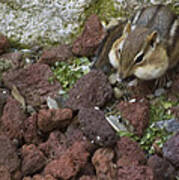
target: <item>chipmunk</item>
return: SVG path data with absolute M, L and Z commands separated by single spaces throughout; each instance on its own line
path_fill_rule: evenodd
M 125 26 L 121 37 L 114 41 L 108 55 L 111 65 L 116 69 L 121 79 L 124 79 L 134 74 L 137 78 L 144 80 L 150 80 L 159 78 L 164 75 L 167 70 L 172 68 L 178 64 L 179 60 L 179 20 L 176 14 L 175 14 L 167 7 L 163 5 L 157 5 L 144 8 L 136 13 L 131 20 Z

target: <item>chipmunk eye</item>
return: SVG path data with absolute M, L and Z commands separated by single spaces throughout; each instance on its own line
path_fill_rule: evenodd
M 135 61 L 135 63 L 139 63 L 143 60 L 144 54 L 143 52 L 142 54 L 137 57 Z
M 121 53 L 121 49 L 118 49 L 118 53 L 120 54 Z

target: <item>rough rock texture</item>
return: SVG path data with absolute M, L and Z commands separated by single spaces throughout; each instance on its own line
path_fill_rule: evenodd
M 105 120 L 104 112 L 99 110 L 95 110 L 94 108 L 81 108 L 81 109 L 78 115 L 78 118 L 80 122 L 80 126 L 85 136 L 89 138 L 91 142 L 93 142 L 98 145 L 103 146 L 109 146 L 114 145 L 114 144 L 117 140 L 117 138 L 116 133 L 108 123 L 106 119 Z
M 154 175 L 156 180 L 174 180 L 175 178 L 175 170 L 174 168 L 167 160 L 163 159 L 160 157 L 156 155 L 154 155 L 150 157 L 147 164 L 148 164 L 149 168 L 150 166 L 154 173 Z
M 140 166 L 136 165 L 132 165 L 130 166 L 125 166 L 121 168 L 118 169 L 118 175 L 117 180 L 155 180 L 154 177 L 154 175 L 152 169 L 147 166 Z
M 72 50 L 75 55 L 86 56 L 90 56 L 94 55 L 95 52 L 100 43 L 104 38 L 106 34 L 106 33 L 101 23 L 99 17 L 95 15 L 91 15 L 88 19 L 85 24 L 85 27 L 83 32 L 77 39 L 73 44 L 73 48 Z
M 24 133 L 25 131 L 24 136 L 25 142 L 28 144 L 40 144 L 38 143 L 42 142 L 42 140 L 40 136 L 40 133 L 37 127 L 37 120 L 38 116 L 36 112 L 35 114 L 34 114 L 27 118 L 24 122 Z
M 96 180 L 98 179 L 94 176 L 82 176 L 82 178 L 81 176 L 79 180 Z
M 142 136 L 144 132 L 148 125 L 149 121 L 149 104 L 147 100 L 146 99 L 142 99 L 138 101 L 133 103 L 129 102 L 124 102 L 122 101 L 118 106 L 117 104 L 117 109 L 119 109 L 122 114 L 122 118 L 123 118 L 129 121 L 132 126 L 134 127 L 134 131 L 138 136 Z
M 24 62 L 21 62 L 22 58 L 22 53 L 18 52 L 9 52 L 11 53 L 2 54 L 4 55 L 0 56 L 0 60 L 2 57 L 2 59 L 6 59 L 5 60 L 10 62 L 11 66 L 11 68 L 16 68 L 20 67 L 20 65 Z
M 11 70 L 6 73 L 3 74 L 3 80 L 6 86 L 11 89 L 12 89 L 14 85 L 19 90 L 21 94 L 25 99 L 27 103 L 33 106 L 38 106 L 45 102 L 48 96 L 55 96 L 57 92 L 58 92 L 60 88 L 60 84 L 56 81 L 52 84 L 50 84 L 48 80 L 53 74 L 48 65 L 36 63 L 36 64 L 29 65 L 28 67 L 21 69 L 15 70 Z
M 72 110 L 67 108 L 63 108 L 65 109 L 47 109 L 49 110 L 44 109 L 40 110 L 38 114 L 38 125 L 39 129 L 43 131 L 44 132 L 48 132 L 54 129 L 61 129 L 65 127 L 69 124 L 72 119 Z
M 52 65 L 57 61 L 63 61 L 67 60 L 73 56 L 72 54 L 72 50 L 70 46 L 68 45 L 59 45 L 59 46 L 51 48 L 52 49 L 44 50 L 41 57 L 40 58 L 39 62 L 42 63 Z
M 5 167 L 9 170 L 7 171 L 12 172 L 18 169 L 20 164 L 20 160 L 17 155 L 16 149 L 15 147 L 9 139 L 9 138 L 3 135 L 0 135 L 0 165 L 6 166 Z
M 163 156 L 169 161 L 176 167 L 179 168 L 179 133 L 178 133 L 172 137 L 164 144 L 163 149 Z
M 0 89 L 0 117 L 1 117 L 3 110 L 5 104 L 8 98 L 9 94 L 9 92 L 5 89 Z
M 22 170 L 21 168 L 23 175 L 27 176 L 25 175 L 31 175 L 40 170 L 44 167 L 46 163 L 46 159 L 44 155 L 34 144 L 29 144 L 31 145 L 24 145 L 22 148 L 22 152 L 21 150 L 22 156 Z
M 7 168 L 5 166 L 1 165 L 0 166 L 0 180 L 11 180 L 11 175 Z
M 19 102 L 14 99 L 10 97 L 9 97 L 3 111 L 3 114 L 1 120 L 1 130 L 11 139 L 16 139 L 20 141 L 22 140 L 24 132 L 24 125 L 25 115 Z
M 114 151 L 112 149 L 106 148 L 100 148 L 102 149 L 98 149 L 94 154 L 92 158 L 92 162 L 95 167 L 97 176 L 97 179 L 101 180 L 105 179 L 109 180 L 113 180 L 116 179 L 117 171 L 116 165 L 113 162 L 114 155 Z
M 54 177 L 57 178 L 61 178 L 65 180 L 75 176 L 79 171 L 86 163 L 88 159 L 89 155 L 90 154 L 86 151 L 85 144 L 80 142 L 75 142 L 77 143 L 74 143 L 72 147 L 71 147 L 58 159 L 52 161 L 48 163 L 45 169 L 44 173 L 46 174 L 50 174 Z
M 108 78 L 104 74 L 102 71 L 93 70 L 81 78 L 80 78 L 74 86 L 69 92 L 69 98 L 67 101 L 66 105 L 69 107 L 70 107 L 75 110 L 79 109 L 83 107 L 92 107 L 97 106 L 101 107 L 105 105 L 104 104 L 110 100 L 112 96 L 112 88 L 108 81 Z
M 121 137 L 119 141 L 117 142 L 116 151 L 118 162 L 117 161 L 118 167 L 129 166 L 134 162 L 141 165 L 146 163 L 146 158 L 144 153 L 140 147 L 139 146 L 137 142 L 131 140 L 130 138 L 126 137 Z
M 4 53 L 8 48 L 9 47 L 9 43 L 7 39 L 4 35 L 0 34 L 0 54 Z
M 55 180 L 57 179 L 50 175 L 47 175 L 43 176 L 38 174 L 39 175 L 35 175 L 32 177 L 24 177 L 23 180 Z
M 49 159 L 55 159 L 59 157 L 67 150 L 66 143 L 66 137 L 59 131 L 54 131 L 52 132 L 51 132 L 47 141 L 43 143 L 41 143 L 38 147 L 40 150 L 44 152 L 44 153 L 48 158 Z
M 81 141 L 85 143 L 86 145 L 86 149 L 89 151 L 87 152 L 93 153 L 94 151 L 97 147 L 95 144 L 90 142 L 88 138 L 84 135 L 83 131 L 80 129 L 78 119 L 77 121 L 77 116 L 76 118 L 76 122 L 74 121 L 69 125 L 65 134 L 67 139 L 67 146 L 69 147 L 75 143 L 76 142 Z

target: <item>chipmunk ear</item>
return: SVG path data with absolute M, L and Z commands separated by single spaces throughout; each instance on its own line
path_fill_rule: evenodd
M 147 36 L 147 43 L 153 47 L 154 47 L 155 44 L 157 39 L 158 35 L 157 31 L 153 31 L 152 33 Z
M 131 22 L 129 21 L 125 26 L 123 31 L 123 35 L 126 36 L 131 32 Z

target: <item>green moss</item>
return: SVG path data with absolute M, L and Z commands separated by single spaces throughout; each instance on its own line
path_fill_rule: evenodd
M 126 16 L 127 14 L 127 12 L 126 11 L 122 11 L 121 9 L 121 11 L 117 10 L 114 6 L 114 1 L 112 0 L 97 0 L 93 3 L 92 3 L 90 7 L 85 10 L 85 13 L 86 17 L 87 17 L 92 14 L 97 14 L 100 18 L 103 21 L 107 21 L 112 17 L 116 18 L 117 17 Z
M 157 98 L 151 103 L 150 108 L 150 118 L 149 127 L 146 129 L 142 138 L 140 138 L 133 133 L 129 132 L 119 132 L 118 135 L 121 136 L 127 136 L 131 138 L 139 143 L 142 149 L 150 154 L 153 154 L 155 151 L 153 146 L 154 142 L 161 148 L 166 141 L 171 137 L 172 133 L 167 132 L 165 129 L 161 129 L 157 128 L 154 124 L 155 122 L 164 120 L 168 120 L 174 117 L 170 112 L 169 109 L 174 106 L 178 105 L 179 103 L 168 101 L 166 97 L 162 96 L 158 98 Z
M 73 59 L 71 63 L 63 62 L 57 62 L 52 68 L 53 74 L 54 72 L 54 77 L 52 77 L 48 80 L 51 82 L 53 82 L 54 79 L 57 79 L 61 84 L 63 88 L 63 90 L 68 91 L 81 76 L 89 72 L 89 67 L 90 63 L 88 59 L 84 57 L 82 58 L 77 58 Z

